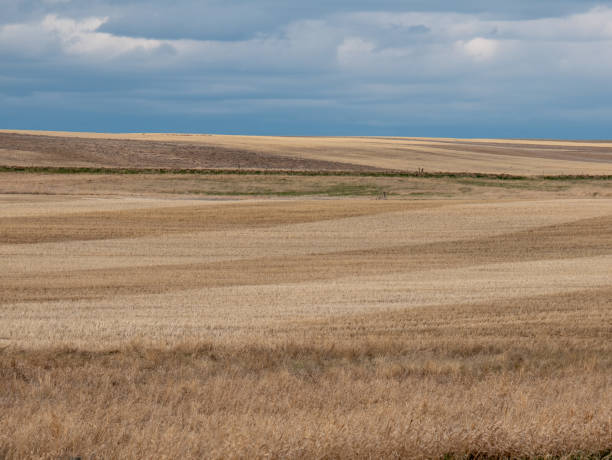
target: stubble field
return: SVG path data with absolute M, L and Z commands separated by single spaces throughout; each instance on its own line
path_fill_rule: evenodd
M 217 175 L 213 176 L 86 174 L 0 172 L 0 458 L 88 458 L 413 457 L 604 457 L 612 451 L 612 195 L 609 180 L 546 180 L 534 177 L 515 181 L 462 177 L 456 178 Z

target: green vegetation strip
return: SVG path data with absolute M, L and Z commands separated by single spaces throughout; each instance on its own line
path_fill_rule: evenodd
M 332 170 L 327 171 L 297 170 L 240 169 L 182 169 L 160 168 L 114 168 L 92 167 L 58 167 L 36 166 L 0 166 L 0 172 L 62 174 L 156 174 L 209 175 L 278 175 L 301 176 L 339 176 L 362 177 L 411 177 L 434 178 L 478 178 L 508 180 L 527 180 L 531 179 L 552 180 L 612 180 L 612 175 L 537 175 L 531 176 L 496 173 L 454 172 L 396 171 L 392 170 L 384 171 L 354 171 Z

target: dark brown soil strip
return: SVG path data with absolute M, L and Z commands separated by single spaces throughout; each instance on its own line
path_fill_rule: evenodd
M 230 169 L 235 170 L 246 169 L 271 170 L 324 171 L 344 170 L 359 171 L 376 171 L 377 168 L 346 163 L 319 160 L 303 159 L 224 147 L 216 145 L 204 145 L 200 143 L 102 139 L 73 138 L 5 133 L 0 133 L 0 150 L 29 152 L 29 161 L 45 166 L 60 164 L 66 166 L 68 171 L 73 165 L 77 170 L 83 168 L 118 168 L 124 171 L 139 169 L 176 169 L 180 170 L 193 169 Z

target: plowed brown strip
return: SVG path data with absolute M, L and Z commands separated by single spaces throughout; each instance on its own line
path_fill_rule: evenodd
M 270 155 L 262 151 L 244 149 L 238 146 L 222 146 L 214 143 L 206 144 L 198 143 L 116 139 L 94 139 L 8 133 L 0 132 L 0 164 L 5 165 L 68 166 L 122 168 L 208 168 L 223 169 L 228 168 L 296 170 L 346 170 L 365 171 L 377 169 L 373 167 L 354 165 L 348 163 L 274 155 Z

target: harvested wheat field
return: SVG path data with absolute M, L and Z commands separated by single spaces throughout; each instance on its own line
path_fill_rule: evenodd
M 612 454 L 612 191 L 610 178 L 525 178 L 513 181 L 473 177 L 387 177 L 316 175 L 322 171 L 391 167 L 376 157 L 322 159 L 320 153 L 279 169 L 307 168 L 309 176 L 229 174 L 212 175 L 21 172 L 0 172 L 0 458 L 449 458 L 482 457 L 603 458 Z M 567 162 L 577 162 L 610 173 L 609 147 L 560 144 L 567 158 L 489 152 L 481 170 L 522 174 L 534 162 L 542 163 L 542 174 L 566 171 Z M 83 163 L 76 162 L 74 148 L 66 150 L 67 166 L 133 167 L 129 144 L 121 144 L 123 164 L 104 163 L 113 153 L 83 134 Z M 202 165 L 197 154 L 177 166 L 165 156 L 173 147 L 148 134 L 159 154 L 147 167 L 233 167 L 230 156 L 208 157 L 211 163 Z M 36 136 L 23 134 L 34 153 L 20 157 L 18 146 L 2 144 L 1 165 L 45 165 Z M 243 155 L 253 168 L 267 169 L 271 157 L 293 162 L 293 151 L 280 156 L 267 150 L 257 156 Z M 429 148 L 449 151 L 465 141 L 427 140 Z M 71 139 L 65 134 L 53 154 L 55 167 Z M 492 149 L 497 141 L 474 141 L 461 147 Z M 532 148 L 555 153 L 560 145 L 543 141 Z M 134 143 L 136 158 L 149 156 L 150 147 Z M 256 142 L 289 142 L 279 138 L 255 141 L 245 151 L 264 149 Z M 228 150 L 251 140 L 227 137 Z M 357 139 L 350 142 L 391 142 L 395 140 Z M 189 143 L 208 142 L 203 135 Z
M 421 169 L 430 172 L 461 172 L 526 175 L 612 175 L 612 142 L 592 142 L 461 139 L 402 138 L 229 136 L 217 135 L 163 134 L 107 134 L 0 130 L 0 165 L 33 166 L 105 167 L 174 168 L 222 168 L 308 170 L 326 171 L 340 170 L 363 171 L 391 170 L 410 171 Z

